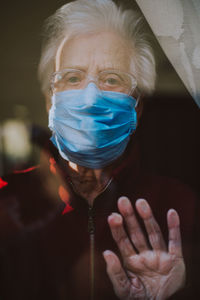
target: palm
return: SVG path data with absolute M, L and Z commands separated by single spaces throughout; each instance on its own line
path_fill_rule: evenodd
M 169 285 L 173 285 L 173 279 L 177 279 L 177 278 L 184 270 L 184 264 L 182 259 L 177 259 L 171 255 L 164 252 L 156 251 L 146 251 L 141 254 L 130 257 L 130 258 L 126 268 L 128 276 L 131 283 L 131 279 L 137 277 L 143 287 L 141 291 L 141 297 L 149 299 L 154 295 L 159 293 L 159 289 L 163 291 L 168 288 Z M 130 296 L 128 298 L 132 299 Z M 156 285 L 154 284 L 156 281 Z M 173 290 L 175 289 L 173 286 Z
M 107 269 L 116 294 L 119 298 L 124 300 L 143 299 L 166 299 L 182 286 L 184 281 L 185 271 L 184 261 L 182 257 L 180 236 L 178 215 L 172 210 L 168 212 L 169 241 L 168 252 L 159 227 L 155 220 L 149 207 L 145 200 L 139 200 L 136 205 L 138 212 L 143 219 L 148 235 L 149 241 L 153 249 L 149 249 L 144 236 L 138 223 L 131 205 L 125 197 L 119 203 L 119 210 L 125 219 L 129 233 L 129 238 L 123 228 L 122 217 L 118 214 L 112 214 L 109 218 L 109 223 L 113 237 L 117 243 L 122 255 L 123 263 L 123 268 L 118 258 L 112 251 L 106 251 L 104 254 L 107 264 Z M 137 251 L 133 248 L 130 239 Z

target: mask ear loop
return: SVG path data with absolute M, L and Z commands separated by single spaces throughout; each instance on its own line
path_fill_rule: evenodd
M 137 88 L 133 90 L 130 94 L 136 101 L 135 106 L 135 108 L 137 108 L 140 100 L 142 98 L 142 94 Z
M 141 95 L 140 93 L 136 100 L 135 108 L 137 108 L 140 100 L 141 99 Z

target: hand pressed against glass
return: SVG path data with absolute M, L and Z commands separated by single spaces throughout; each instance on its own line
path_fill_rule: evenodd
M 145 225 L 146 230 L 148 234 L 148 238 L 152 249 L 148 247 L 146 240 L 136 218 L 134 211 L 130 202 L 126 197 L 121 197 L 118 202 L 118 205 L 121 215 L 115 213 L 108 217 L 108 221 L 111 229 L 112 235 L 118 246 L 122 256 L 123 266 L 122 266 L 118 257 L 112 251 L 105 251 L 104 255 L 107 265 L 107 271 L 113 285 L 116 295 L 121 299 L 125 300 L 142 299 L 154 299 L 161 300 L 166 299 L 174 293 L 183 285 L 185 277 L 185 267 L 182 254 L 179 221 L 179 217 L 175 210 L 168 210 L 167 218 L 169 233 L 169 237 L 168 250 L 165 244 L 162 234 L 158 225 L 147 202 L 142 199 L 136 201 L 136 208 Z M 129 236 L 127 236 L 123 226 L 122 215 L 127 225 Z

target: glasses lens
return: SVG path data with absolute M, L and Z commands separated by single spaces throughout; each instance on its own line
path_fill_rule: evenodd
M 80 70 L 64 70 L 60 72 L 58 72 L 53 74 L 52 84 L 53 88 L 53 92 L 58 92 L 66 90 L 76 89 L 80 89 L 82 86 L 85 79 L 85 73 Z
M 126 93 L 130 93 L 132 89 L 136 87 L 136 82 L 135 80 L 130 74 L 122 72 L 114 71 L 102 71 L 99 75 L 99 85 L 101 89 L 108 91 L 113 91 Z

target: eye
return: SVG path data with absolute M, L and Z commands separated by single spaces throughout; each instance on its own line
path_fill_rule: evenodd
M 80 84 L 83 78 L 82 78 L 83 76 L 84 75 L 78 72 L 69 72 L 67 73 L 66 73 L 63 79 L 63 83 L 68 86 L 76 85 Z
M 73 77 L 70 77 L 66 80 L 70 83 L 75 83 L 80 82 L 80 78 L 75 76 L 71 76 Z
M 107 78 L 105 81 L 106 84 L 111 85 L 118 85 L 119 84 L 119 80 L 115 79 L 117 78 L 109 77 L 111 78 Z
M 121 81 L 120 77 L 116 74 L 112 73 L 113 74 L 102 74 L 101 79 L 102 83 L 107 86 L 113 87 L 121 85 Z
M 55 91 L 62 91 L 70 89 L 79 89 L 81 85 L 85 78 L 85 74 L 84 72 L 80 70 L 70 69 L 64 69 L 64 70 L 57 73 L 53 73 L 55 74 L 53 80 L 53 88 L 57 90 Z

